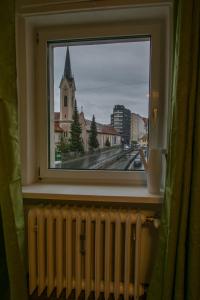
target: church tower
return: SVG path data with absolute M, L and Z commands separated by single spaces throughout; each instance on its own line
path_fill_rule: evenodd
M 62 78 L 60 84 L 60 124 L 61 126 L 64 130 L 69 132 L 70 128 L 70 123 L 71 125 L 73 115 L 75 100 L 75 89 L 76 91 L 75 82 L 72 73 L 71 66 L 69 48 L 67 47 L 65 62 L 64 70 Z

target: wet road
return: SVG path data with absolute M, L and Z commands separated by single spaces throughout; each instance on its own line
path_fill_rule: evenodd
M 133 151 L 129 153 L 125 152 L 124 151 L 124 155 L 121 158 L 110 165 L 107 169 L 114 170 L 123 170 L 128 166 L 126 165 L 130 162 L 129 161 L 133 160 L 136 155 L 139 152 L 137 151 Z
M 67 169 L 84 170 L 88 169 L 93 170 L 91 169 L 112 170 L 127 170 L 131 171 L 136 170 L 134 171 L 144 170 L 144 167 L 142 161 L 140 166 L 136 166 L 134 163 L 134 159 L 140 160 L 140 156 L 138 152 L 139 151 L 127 151 L 117 148 L 119 149 L 110 149 L 103 152 L 98 152 L 82 157 L 75 158 L 57 165 L 57 168 Z
M 114 155 L 120 154 L 123 151 L 120 149 L 110 149 L 112 150 L 107 150 L 103 152 L 100 152 L 85 156 L 80 158 L 76 158 L 66 162 L 62 163 L 58 166 L 59 168 L 68 169 L 90 169 L 94 168 L 95 170 L 95 165 L 96 165 L 102 161 L 103 161 L 110 158 Z

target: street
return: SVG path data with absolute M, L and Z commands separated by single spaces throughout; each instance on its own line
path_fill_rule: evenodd
M 117 148 L 112 148 L 102 152 L 98 152 L 86 155 L 82 157 L 78 157 L 61 163 L 57 165 L 57 168 L 67 169 L 84 170 L 92 169 L 99 170 L 97 169 L 106 170 L 130 170 L 128 171 L 135 170 L 144 170 L 144 166 L 140 160 L 140 156 L 138 150 L 129 150 L 129 151 Z M 137 165 L 133 163 L 137 158 Z

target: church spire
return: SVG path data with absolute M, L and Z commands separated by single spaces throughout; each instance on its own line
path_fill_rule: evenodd
M 69 51 L 69 47 L 67 46 L 66 56 L 65 63 L 64 72 L 63 77 L 69 80 L 72 80 L 73 78 L 71 68 L 70 55 Z

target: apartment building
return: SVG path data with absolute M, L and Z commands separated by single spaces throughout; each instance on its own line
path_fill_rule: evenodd
M 131 118 L 131 111 L 128 109 L 123 105 L 115 105 L 113 109 L 113 113 L 111 115 L 111 124 L 121 136 L 122 143 L 127 144 L 131 143 L 130 142 L 130 138 Z

